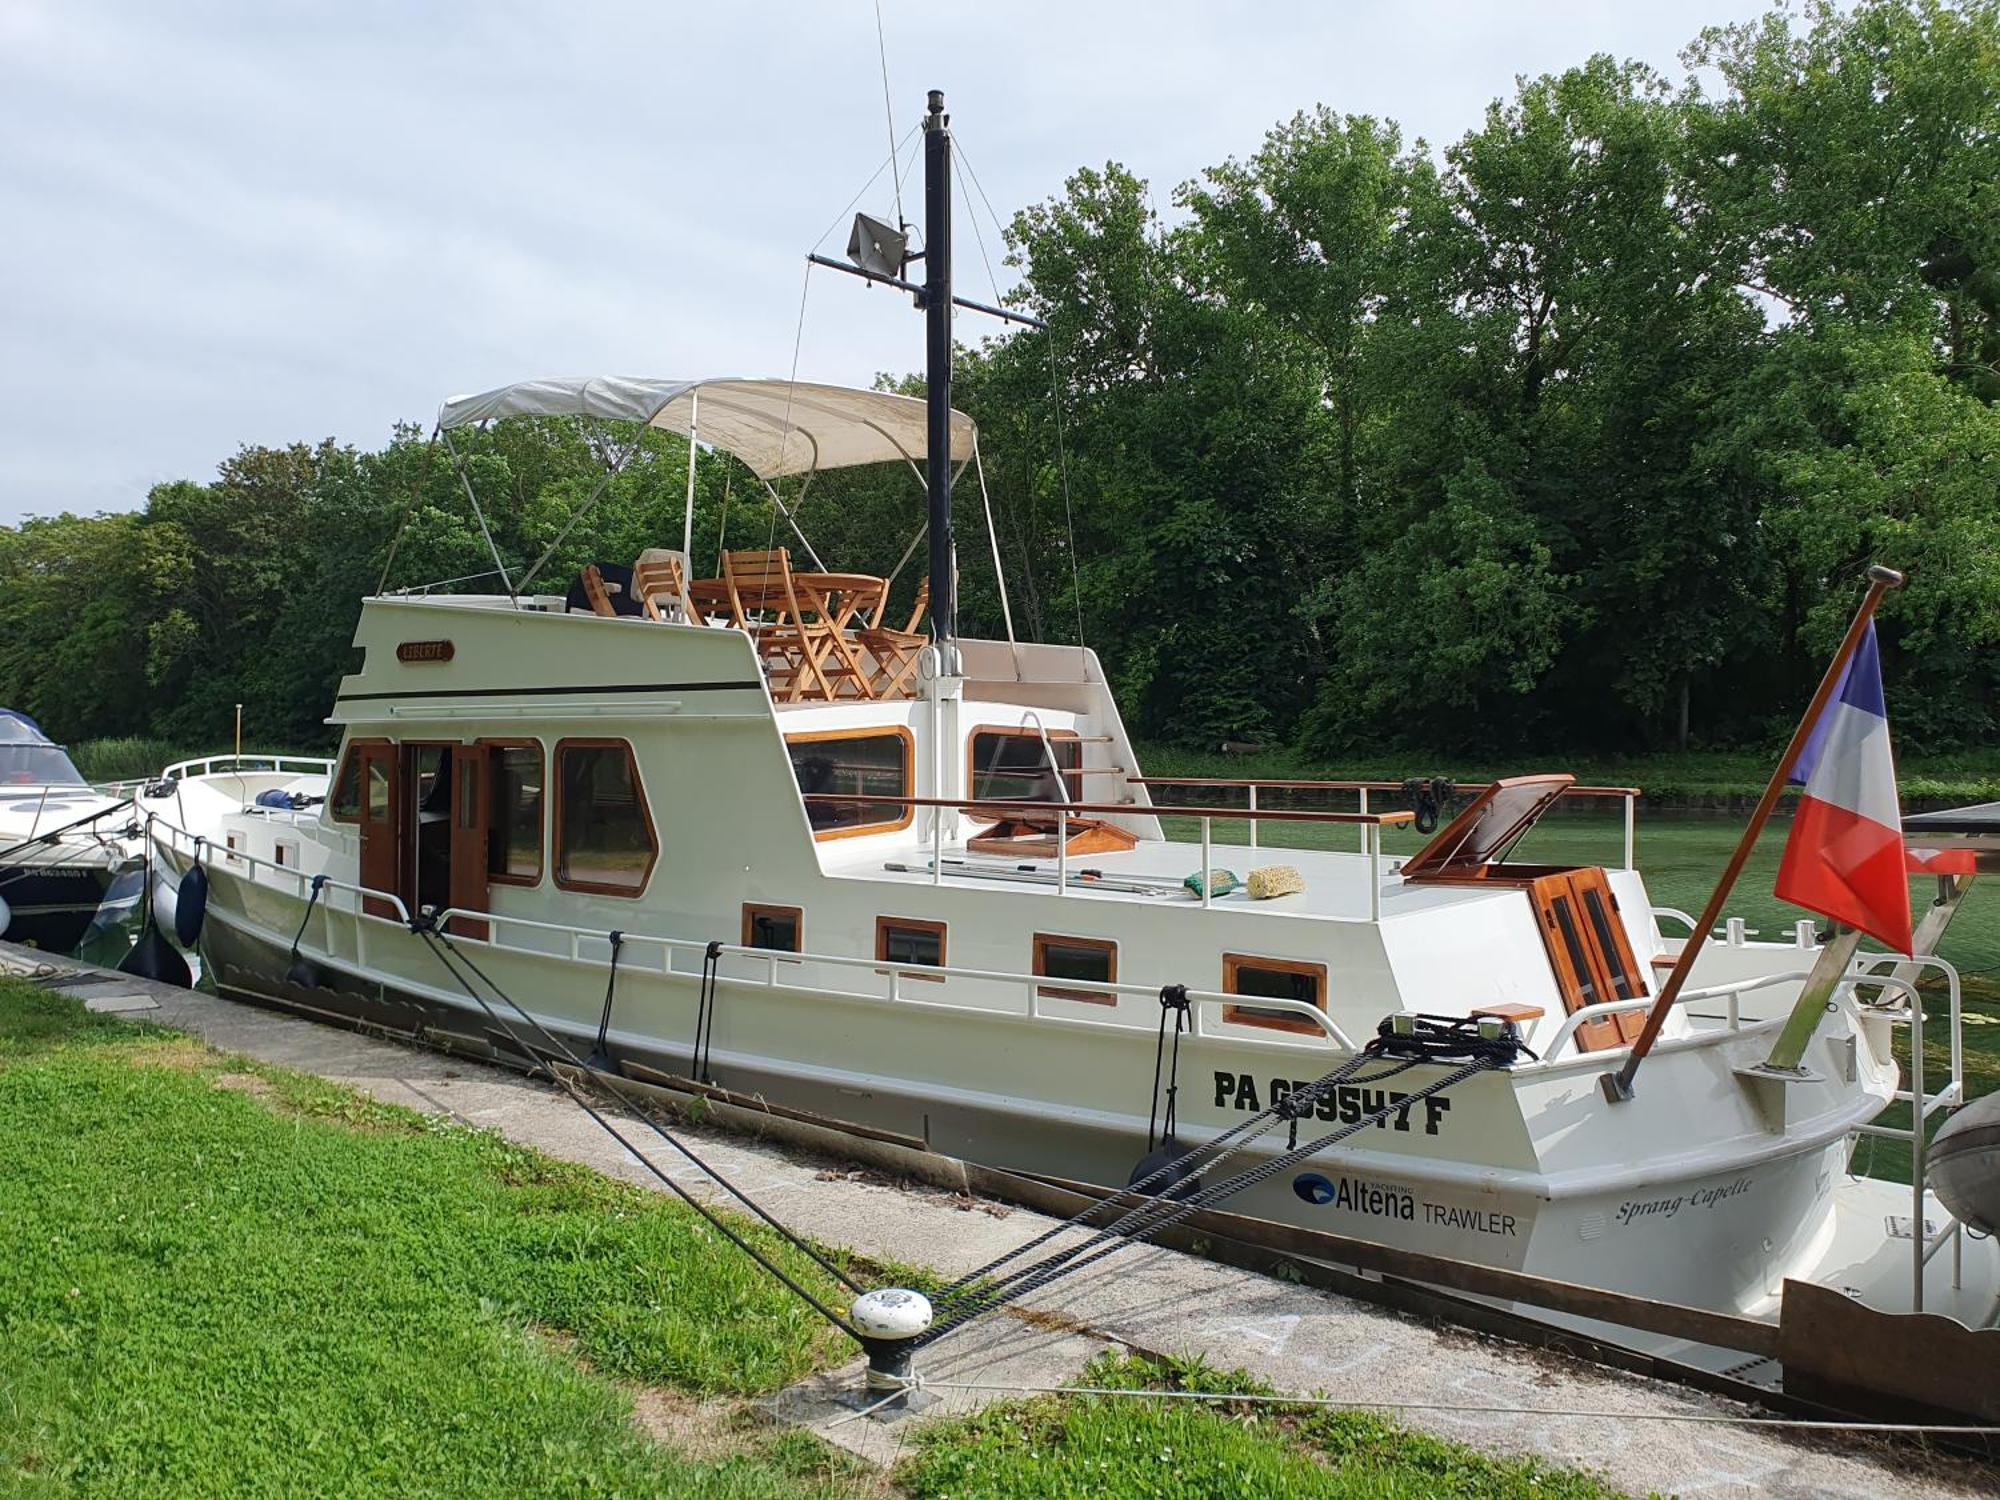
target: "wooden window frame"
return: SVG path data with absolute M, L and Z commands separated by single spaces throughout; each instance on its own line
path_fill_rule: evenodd
M 1032 973 L 1038 977 L 1054 977 L 1062 982 L 1058 985 L 1037 985 L 1037 996 L 1101 1005 L 1117 1005 L 1116 993 L 1102 990 L 1070 988 L 1066 986 L 1096 983 L 1113 984 L 1117 982 L 1119 945 L 1116 940 L 1065 934 L 1036 932 L 1032 940 Z M 1103 981 L 1072 980 L 1059 976 L 1045 976 L 1046 948 L 1052 943 L 1101 951 L 1108 956 L 1107 976 Z
M 938 939 L 938 967 L 948 966 L 947 941 L 947 923 L 928 919 L 878 915 L 876 922 L 876 958 L 878 962 L 895 963 L 888 955 L 886 946 L 890 928 L 901 928 L 932 932 Z M 931 982 L 942 982 L 946 976 L 937 974 L 923 974 L 910 971 L 930 966 L 898 964 L 897 969 L 904 977 Z
M 803 953 L 803 908 L 795 906 L 745 902 L 741 909 L 741 947 L 755 949 L 761 952 L 799 954 Z M 754 921 L 761 916 L 783 916 L 793 919 L 798 945 L 790 950 L 769 948 L 754 941 Z
M 1328 966 L 1323 963 L 1226 952 L 1223 956 L 1223 993 L 1235 994 L 1240 971 L 1245 967 L 1312 976 L 1318 981 L 1319 998 L 1316 1006 L 1325 1014 L 1329 995 Z M 1224 1005 L 1223 1020 L 1229 1023 L 1306 1035 L 1325 1035 L 1323 1028 L 1301 1018 L 1296 1020 L 1281 1016 L 1253 1014 L 1254 1006 Z M 1245 999 L 1270 998 L 1250 996 Z
M 391 746 L 394 742 L 384 737 L 357 737 L 347 742 L 329 785 L 324 807 L 325 816 L 328 820 L 358 828 L 367 790 L 361 781 L 360 752 L 365 747 Z M 356 812 L 350 816 L 343 816 L 335 810 L 341 781 L 350 769 L 356 777 Z
M 482 737 L 473 742 L 493 752 L 514 749 L 532 748 L 537 752 L 543 784 L 543 805 L 537 824 L 537 862 L 533 876 L 492 872 L 489 861 L 487 876 L 489 884 L 529 887 L 540 886 L 549 866 L 548 851 L 552 797 L 549 776 L 550 754 L 541 740 L 531 737 Z M 497 773 L 500 756 L 491 752 L 487 757 L 489 797 L 496 792 L 501 781 Z M 489 827 L 495 809 L 489 805 Z
M 904 767 L 902 796 L 915 796 L 915 740 L 911 730 L 902 724 L 805 731 L 783 735 L 789 767 L 791 745 L 837 740 L 896 737 L 902 741 Z M 842 838 L 895 832 L 910 827 L 915 820 L 915 807 L 905 804 L 896 820 L 812 831 L 814 842 L 823 842 Z M 806 808 L 801 787 L 801 807 Z M 794 782 L 796 788 L 797 772 L 793 770 Z
M 556 886 L 562 890 L 637 899 L 643 896 L 660 856 L 660 845 L 638 761 L 629 740 L 612 737 L 572 737 L 557 740 L 550 752 L 550 762 L 554 767 L 552 824 L 554 858 L 549 860 Z M 562 871 L 563 830 L 566 810 L 561 762 L 564 751 L 574 749 L 616 749 L 624 751 L 632 778 L 637 805 L 652 851 L 636 887 L 567 878 Z
M 1030 739 L 1039 742 L 1043 735 L 1035 729 L 1019 726 L 981 724 L 975 726 L 968 732 L 965 743 L 966 774 L 964 784 L 968 798 L 974 794 L 977 777 L 977 739 L 983 735 Z M 1077 772 L 1082 771 L 1083 753 L 1080 734 L 1075 729 L 1053 729 L 1046 732 L 1049 741 L 1064 740 L 1077 742 Z M 1063 786 L 1069 802 L 1082 801 L 1082 775 L 1062 778 L 1075 784 Z M 1059 804 L 1052 802 L 1046 805 L 1054 806 Z

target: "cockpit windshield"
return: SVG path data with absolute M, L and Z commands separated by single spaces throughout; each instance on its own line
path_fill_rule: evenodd
M 86 786 L 86 782 L 62 748 L 50 742 L 33 721 L 10 710 L 0 710 L 0 788 L 27 786 Z

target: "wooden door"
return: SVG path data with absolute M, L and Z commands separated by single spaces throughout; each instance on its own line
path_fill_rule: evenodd
M 1553 873 L 1536 878 L 1530 888 L 1544 941 L 1566 1010 L 1570 1013 L 1601 1002 L 1642 997 L 1646 992 L 1603 870 L 1591 867 Z M 1580 1051 L 1600 1050 L 1635 1040 L 1644 1025 L 1644 1012 L 1634 1011 L 1587 1023 L 1578 1029 L 1577 1044 Z
M 491 798 L 488 746 L 461 743 L 452 748 L 452 786 L 453 812 L 450 849 L 450 906 L 459 911 L 488 911 L 488 856 Z M 490 924 L 459 916 L 450 923 L 453 934 L 483 940 L 489 935 Z
M 397 747 L 383 741 L 358 746 L 360 882 L 368 890 L 400 893 L 402 806 L 403 801 Z M 364 897 L 364 913 L 394 919 L 398 915 L 392 903 L 377 896 Z

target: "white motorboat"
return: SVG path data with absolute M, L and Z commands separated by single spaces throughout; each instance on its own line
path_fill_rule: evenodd
M 1002 1167 L 1120 1186 L 1159 1140 L 1163 1107 L 1179 1144 L 1202 1143 L 1326 1077 L 1297 1131 L 1353 1134 L 1233 1198 L 1231 1211 L 1708 1309 L 1770 1318 L 1787 1277 L 1839 1288 L 1886 1310 L 1924 1308 L 1981 1327 L 1995 1318 L 2000 1252 L 1924 1190 L 1920 1139 L 1914 1188 L 1852 1175 L 1853 1142 L 1899 1099 L 1929 1113 L 1963 1101 L 1958 1077 L 1901 1080 L 1891 1037 L 1925 1025 L 1956 1054 L 1957 977 L 1940 959 L 1842 951 L 1800 1067 L 1775 1081 L 1765 1063 L 1823 951 L 1810 923 L 1775 943 L 1655 907 L 1632 857 L 1633 791 L 1531 775 L 1488 786 L 1414 858 L 1386 857 L 1380 831 L 1412 814 L 1371 808 L 1363 786 L 1354 812 L 1273 811 L 1268 785 L 1237 783 L 1241 806 L 1159 807 L 1094 652 L 1078 647 L 957 636 L 949 481 L 977 452 L 936 358 L 948 267 L 933 217 L 931 400 L 779 381 L 543 380 L 446 402 L 439 429 L 556 414 L 651 425 L 731 453 L 767 484 L 861 463 L 920 466 L 930 502 L 929 629 L 887 606 L 894 582 L 795 562 L 788 550 L 724 553 L 716 579 L 693 579 L 688 543 L 582 571 L 565 592 L 538 591 L 495 556 L 501 594 L 383 594 L 365 600 L 354 643 L 364 658 L 331 705 L 343 742 L 335 762 L 180 767 L 141 800 L 165 880 L 206 872 L 202 957 L 218 991 L 521 1058 L 504 1006 L 512 1000 L 566 1047 L 627 1078 L 719 1088 L 868 1135 Z M 1507 853 L 1558 800 L 1583 795 L 1623 799 L 1626 855 L 1612 867 L 1510 863 Z M 1370 1041 L 1429 1028 L 1506 1042 L 1504 1066 L 1413 1061 L 1389 1074 Z M 1686 943 L 1700 953 L 1636 1075 L 1634 1047 Z M 1243 1162 L 1277 1161 L 1290 1128 L 1250 1146 Z M 1948 1009 L 1918 992 L 1942 976 Z
M 142 849 L 128 801 L 100 794 L 80 774 L 64 749 L 50 740 L 33 720 L 13 710 L 0 709 L 0 914 L 0 937 L 55 953 L 73 952 L 108 901 L 128 904 L 137 897 L 136 876 Z

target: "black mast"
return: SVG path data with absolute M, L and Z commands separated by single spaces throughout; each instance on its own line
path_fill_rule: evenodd
M 942 649 L 956 637 L 956 585 L 951 517 L 951 377 L 952 329 L 951 254 L 951 141 L 942 90 L 930 90 L 924 128 L 926 215 L 923 259 L 925 267 L 923 302 L 926 315 L 927 457 L 926 465 L 930 588 L 929 608 L 934 637 Z M 940 664 L 942 671 L 954 670 L 948 660 Z

